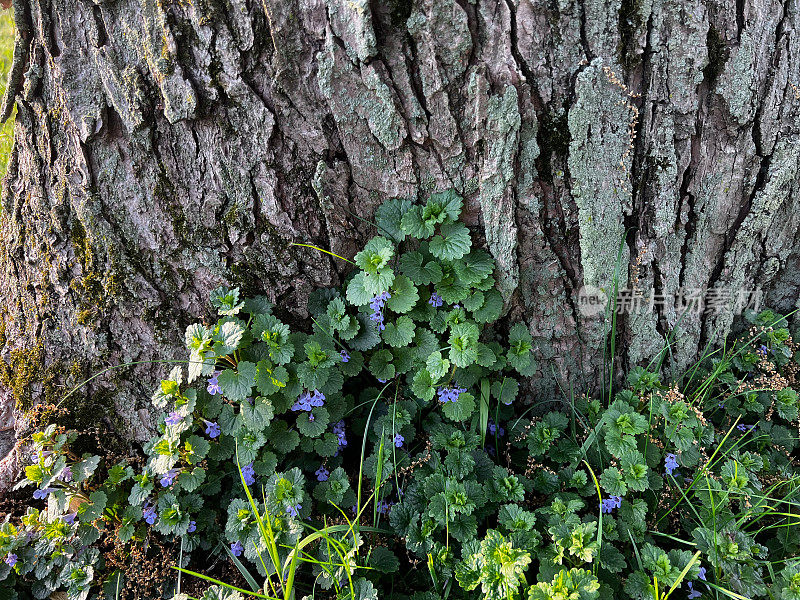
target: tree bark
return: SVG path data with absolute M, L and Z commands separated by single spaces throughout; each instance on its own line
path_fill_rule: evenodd
M 21 78 L 11 82 L 18 107 L 14 151 L 3 190 L 0 265 L 2 376 L 0 395 L 5 407 L 57 400 L 72 386 L 108 364 L 183 357 L 182 331 L 189 322 L 205 314 L 208 290 L 224 283 L 269 296 L 286 316 L 302 322 L 310 290 L 341 283 L 348 266 L 291 242 L 309 242 L 349 257 L 376 231 L 367 221 L 386 197 L 419 198 L 436 189 L 456 188 L 466 199 L 466 218 L 500 266 L 498 282 L 512 317 L 525 319 L 535 337 L 539 372 L 530 384 L 534 396 L 591 391 L 599 384 L 608 327 L 578 310 L 582 286 L 611 287 L 618 263 L 621 283 L 674 298 L 684 288 L 765 289 L 765 303 L 786 311 L 796 307 L 800 275 L 798 250 L 798 109 L 800 105 L 800 1 L 540 0 L 197 0 L 193 2 L 137 0 L 15 0 Z M 704 317 L 666 305 L 620 317 L 616 344 L 618 369 L 649 362 L 674 334 L 672 356 L 678 368 L 689 364 L 706 344 L 731 330 L 731 310 Z M 146 364 L 104 375 L 68 400 L 78 417 L 90 420 L 107 410 L 124 437 L 147 435 L 151 387 L 165 367 Z

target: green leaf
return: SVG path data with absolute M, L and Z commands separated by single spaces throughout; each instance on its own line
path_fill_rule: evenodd
M 281 366 L 274 367 L 266 360 L 257 362 L 255 382 L 259 394 L 266 396 L 273 394 L 279 390 L 285 388 L 289 380 L 289 374 L 285 367 Z
M 374 274 L 365 274 L 363 282 L 365 291 L 370 294 L 370 299 L 390 289 L 394 281 L 395 275 L 393 270 L 388 267 L 384 267 Z
M 429 247 L 431 254 L 437 258 L 451 261 L 460 258 L 469 252 L 471 245 L 471 239 L 469 230 L 464 224 L 460 223 L 443 224 L 440 229 L 440 235 L 436 235 L 431 241 Z
M 414 375 L 411 387 L 413 394 L 422 400 L 427 401 L 432 400 L 435 394 L 435 389 L 430 375 L 426 369 L 421 369 Z
M 458 422 L 465 422 L 470 418 L 475 410 L 476 406 L 475 400 L 473 395 L 467 392 L 462 392 L 455 402 L 447 402 L 442 405 L 442 410 L 445 416 L 451 420 Z
M 299 412 L 297 419 L 297 427 L 300 434 L 312 438 L 316 438 L 322 435 L 325 431 L 330 421 L 328 410 L 324 407 L 314 407 L 311 412 Z
M 360 306 L 368 304 L 372 298 L 374 296 L 368 292 L 365 286 L 366 273 L 360 271 L 355 274 L 348 284 L 346 292 L 347 299 L 353 306 Z
M 252 389 L 255 384 L 256 371 L 256 365 L 247 361 L 240 361 L 237 366 L 237 371 L 230 369 L 224 369 L 217 379 L 224 396 L 233 401 L 242 401 L 251 395 Z
M 376 210 L 376 224 L 398 242 L 404 241 L 405 235 L 401 225 L 403 215 L 409 211 L 413 205 L 411 201 L 407 199 L 394 198 L 386 201 Z
M 463 198 L 453 189 L 447 190 L 435 193 L 430 196 L 423 210 L 423 218 L 439 223 L 457 221 L 460 215 L 463 204 Z
M 213 336 L 214 344 L 214 351 L 219 357 L 233 353 L 239 346 L 246 329 L 238 319 L 226 319 L 221 321 Z
M 479 333 L 476 325 L 469 322 L 455 324 L 451 329 L 451 333 L 449 339 L 449 343 L 451 347 L 449 355 L 450 361 L 459 367 L 464 368 L 477 361 L 478 355 L 478 339 Z
M 415 251 L 403 253 L 400 257 L 400 268 L 403 274 L 407 276 L 415 285 L 423 285 L 436 284 L 440 282 L 442 278 L 442 268 L 437 262 L 433 261 L 426 262 L 422 253 Z
M 107 495 L 101 491 L 94 491 L 89 496 L 89 501 L 79 505 L 77 512 L 78 520 L 82 523 L 90 523 L 101 517 L 106 506 L 107 500 Z
M 398 313 L 405 313 L 411 310 L 419 299 L 419 294 L 416 287 L 409 278 L 403 275 L 395 277 L 391 292 L 391 296 L 387 302 L 387 307 L 392 311 Z
M 607 467 L 600 476 L 600 485 L 607 491 L 609 495 L 616 496 L 624 496 L 627 492 L 628 489 L 623 476 L 619 469 L 615 467 Z
M 475 249 L 470 252 L 454 263 L 454 268 L 457 275 L 462 281 L 468 285 L 473 285 L 481 281 L 493 273 L 495 266 L 494 261 L 490 255 L 485 251 L 480 249 Z
M 426 361 L 426 368 L 430 376 L 432 382 L 438 381 L 447 374 L 450 368 L 450 361 L 442 357 L 442 354 L 439 350 L 429 355 Z
M 435 223 L 425 221 L 423 218 L 423 210 L 421 206 L 413 206 L 402 216 L 401 223 L 401 229 L 405 234 L 418 239 L 425 239 L 433 235 L 435 228 Z
M 376 378 L 388 380 L 394 377 L 395 373 L 395 366 L 390 362 L 394 359 L 391 351 L 384 349 L 374 353 L 369 364 L 369 370 Z
M 499 318 L 503 308 L 503 302 L 502 295 L 496 289 L 492 288 L 484 293 L 484 303 L 481 308 L 474 312 L 474 318 L 479 323 L 487 323 L 495 321 Z
M 73 475 L 73 481 L 77 484 L 82 482 L 91 477 L 97 468 L 100 460 L 100 456 L 89 456 L 79 462 L 72 465 L 71 468 Z M 28 473 L 27 468 L 26 470 L 26 476 Z M 28 478 L 33 480 L 29 475 Z
M 397 348 L 403 347 L 409 345 L 413 339 L 415 328 L 413 321 L 408 316 L 399 316 L 396 321 L 387 323 L 383 335 L 384 341 L 392 347 Z
M 259 431 L 268 427 L 274 416 L 274 409 L 272 403 L 269 399 L 262 396 L 259 396 L 254 399 L 252 404 L 246 401 L 240 404 L 240 412 L 244 425 L 249 429 L 255 431 Z
M 389 262 L 394 255 L 394 246 L 390 241 L 382 236 L 376 236 L 369 241 L 365 246 L 363 250 L 357 253 L 354 258 L 354 262 L 364 271 L 370 275 L 376 275 L 387 266 Z
M 502 381 L 495 381 L 492 385 L 492 395 L 501 403 L 505 405 L 511 405 L 518 394 L 519 384 L 514 378 L 503 377 Z
M 294 347 L 289 338 L 290 334 L 290 328 L 272 315 L 258 314 L 254 320 L 251 329 L 254 338 L 260 340 L 266 344 L 269 352 L 270 359 L 277 364 L 287 364 L 291 359 L 294 352 Z
M 300 441 L 300 437 L 297 431 L 289 430 L 286 422 L 277 418 L 272 422 L 268 431 L 268 439 L 273 448 L 279 453 L 286 454 L 293 451 L 298 445 Z
M 393 552 L 384 546 L 377 546 L 372 549 L 369 558 L 369 566 L 382 573 L 393 573 L 399 571 L 399 560 Z
M 239 288 L 228 289 L 222 286 L 210 292 L 210 301 L 213 306 L 218 309 L 218 314 L 226 316 L 231 316 L 237 314 L 245 304 L 239 301 Z
M 177 483 L 187 492 L 194 492 L 205 480 L 206 472 L 204 468 L 198 466 L 190 471 L 186 470 L 180 473 L 177 479 Z

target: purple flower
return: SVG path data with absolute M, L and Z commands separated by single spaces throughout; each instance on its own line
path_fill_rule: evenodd
M 702 596 L 702 593 L 697 590 L 696 591 L 693 587 L 693 583 L 688 581 L 687 585 L 689 592 L 688 597 L 687 595 L 688 600 L 693 600 Z
M 504 436 L 505 432 L 503 427 L 495 424 L 490 418 L 487 428 L 491 436 L 496 434 L 500 437 Z
M 315 388 L 313 392 L 309 391 L 303 392 L 295 403 L 291 408 L 292 411 L 311 411 L 313 407 L 322 407 L 326 398 L 324 394 Z
M 761 353 L 765 355 L 767 355 L 768 351 L 768 349 L 766 345 L 761 345 L 760 348 Z
M 309 422 L 313 422 L 315 421 L 315 417 L 313 413 L 309 413 L 308 416 L 308 420 Z
M 158 516 L 154 505 L 146 505 L 143 511 L 143 517 L 148 525 L 153 525 L 155 522 Z
M 322 464 L 315 472 L 318 481 L 323 482 L 328 480 L 330 473 L 326 467 Z
M 241 555 L 244 549 L 241 543 L 238 541 L 230 545 L 231 553 L 236 557 L 242 556 Z
M 601 512 L 606 513 L 611 513 L 615 509 L 621 507 L 621 500 L 622 500 L 620 496 L 611 496 L 607 499 L 603 499 L 601 502 Z
M 343 419 L 333 425 L 333 433 L 338 437 L 339 450 L 347 446 L 347 441 L 345 433 L 345 424 Z
M 255 473 L 252 462 L 241 469 L 242 476 L 247 486 L 252 486 L 255 482 Z
M 183 421 L 183 417 L 175 411 L 171 411 L 169 415 L 165 420 L 166 425 L 173 426 L 177 425 Z
M 441 296 L 435 292 L 433 292 L 428 300 L 428 304 L 436 308 L 443 306 L 443 300 Z
M 5 563 L 12 567 L 15 565 L 18 559 L 17 555 L 12 553 L 8 553 L 4 560 Z
M 344 349 L 340 351 L 341 358 L 343 363 L 345 363 L 349 362 L 350 358 L 350 357 L 349 353 L 345 350 Z
M 62 516 L 62 520 L 66 523 L 72 525 L 74 522 L 76 518 L 77 514 L 76 512 L 70 512 L 72 513 L 67 513 L 63 515 Z
M 744 432 L 752 429 L 755 428 L 755 425 L 749 425 L 742 423 L 741 423 L 737 425 L 737 429 L 740 431 Z
M 706 581 L 706 568 L 704 567 L 700 567 L 699 569 L 698 578 L 704 581 Z
M 215 371 L 212 376 L 208 381 L 207 389 L 208 393 L 212 395 L 221 394 L 222 392 L 221 388 L 218 382 L 218 378 L 221 372 L 222 371 Z
M 33 496 L 34 499 L 39 500 L 45 499 L 49 494 L 56 491 L 56 488 L 47 488 L 43 489 L 38 489 L 34 491 Z
M 672 453 L 667 453 L 665 457 L 664 466 L 665 464 L 665 474 L 672 475 L 674 470 L 679 466 L 676 459 L 676 455 Z
M 369 318 L 375 323 L 380 331 L 386 330 L 385 329 L 383 310 L 386 301 L 391 298 L 391 294 L 388 292 L 383 292 L 373 298 L 370 302 L 370 307 L 373 311 Z
M 399 448 L 403 446 L 404 440 L 404 436 L 398 433 L 397 435 L 396 433 L 393 440 L 395 447 Z
M 73 478 L 73 474 L 71 469 L 67 464 L 64 468 L 59 476 L 59 479 L 65 482 L 71 482 Z
M 173 468 L 163 475 L 160 481 L 162 487 L 169 487 L 174 483 L 175 479 L 180 472 L 180 469 L 176 468 Z
M 196 532 L 196 522 L 193 520 L 192 519 L 189 523 L 187 531 L 187 533 L 193 533 L 195 530 Z
M 377 508 L 377 512 L 383 515 L 387 515 L 390 511 L 393 503 L 382 500 L 378 502 Z
M 297 505 L 290 505 L 286 507 L 286 511 L 290 517 L 297 517 L 299 513 L 299 512 L 302 508 L 302 504 L 298 503 Z
M 389 380 L 385 379 L 377 378 L 377 380 L 381 383 L 385 383 Z
M 439 387 L 437 393 L 439 402 L 444 403 L 457 401 L 461 393 L 466 392 L 466 388 L 456 387 Z
M 215 422 L 204 420 L 206 426 L 205 433 L 212 439 L 217 437 L 221 434 L 220 426 Z

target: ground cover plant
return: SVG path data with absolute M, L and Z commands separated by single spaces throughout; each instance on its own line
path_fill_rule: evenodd
M 32 436 L 23 488 L 38 502 L 23 515 L 9 515 L 0 527 L 0 584 L 8 597 L 45 597 L 62 588 L 70 598 L 129 597 L 405 598 L 420 600 L 459 598 L 554 600 L 704 598 L 799 599 L 800 593 L 797 516 L 798 355 L 785 318 L 771 311 L 748 314 L 751 327 L 742 336 L 669 381 L 661 379 L 659 362 L 631 370 L 624 385 L 597 398 L 574 396 L 534 405 L 525 395 L 525 380 L 534 374 L 533 341 L 525 325 L 500 321 L 504 301 L 495 287 L 493 258 L 473 244 L 469 229 L 459 220 L 463 200 L 453 192 L 439 192 L 420 203 L 396 199 L 381 205 L 376 216 L 377 233 L 355 257 L 336 257 L 354 264 L 353 274 L 341 289 L 318 290 L 309 300 L 310 330 L 292 331 L 265 297 L 242 298 L 238 289 L 217 288 L 210 298 L 219 320 L 191 325 L 184 334 L 189 359 L 175 365 L 151 398 L 160 416 L 157 433 L 138 456 L 117 458 L 75 451 L 81 434 L 52 422 Z M 177 568 L 154 581 L 140 581 L 132 571 L 156 557 L 169 556 Z M 220 562 L 230 567 L 225 577 L 211 574 Z

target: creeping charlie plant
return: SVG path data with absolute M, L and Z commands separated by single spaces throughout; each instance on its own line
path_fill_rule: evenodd
M 533 404 L 525 384 L 538 372 L 532 335 L 524 324 L 499 322 L 505 303 L 495 284 L 495 263 L 460 220 L 463 198 L 448 190 L 434 194 L 423 203 L 393 198 L 376 210 L 376 235 L 351 259 L 355 268 L 342 288 L 319 290 L 309 296 L 310 329 L 294 332 L 280 317 L 286 313 L 263 296 L 242 297 L 239 289 L 218 288 L 210 294 L 217 322 L 191 324 L 184 333 L 189 363 L 175 366 L 151 397 L 159 415 L 158 434 L 144 445 L 144 460 L 110 461 L 106 456 L 74 454 L 77 433 L 52 423 L 32 436 L 31 459 L 22 482 L 40 506 L 0 524 L 0 588 L 29 589 L 37 599 L 65 589 L 73 600 L 87 598 L 102 589 L 112 598 L 133 576 L 123 568 L 110 569 L 102 551 L 111 545 L 132 557 L 156 540 L 175 540 L 180 550 L 182 577 L 173 583 L 176 599 L 188 580 L 211 582 L 203 598 L 289 598 L 550 600 L 724 598 L 800 600 L 797 520 L 800 483 L 795 459 L 798 425 L 798 356 L 785 318 L 770 311 L 748 315 L 752 329 L 724 351 L 713 352 L 673 381 L 663 383 L 657 369 L 632 368 L 625 387 L 596 399 L 583 396 Z M 234 587 L 201 571 L 219 559 L 233 564 L 247 587 Z

